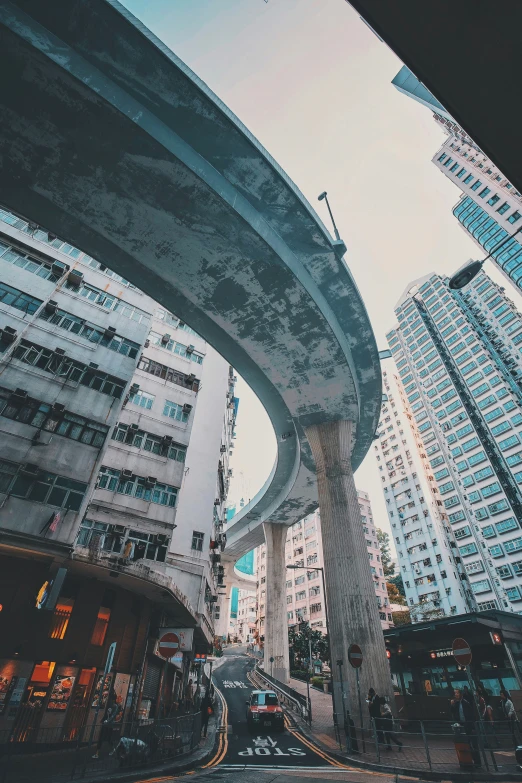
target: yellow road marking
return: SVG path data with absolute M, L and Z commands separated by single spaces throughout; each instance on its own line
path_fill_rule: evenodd
M 228 738 L 227 734 L 228 716 L 228 706 L 220 690 L 214 685 L 215 690 L 220 698 L 222 706 L 222 717 L 221 721 L 219 742 L 217 751 L 213 758 L 207 764 L 202 767 L 202 769 L 213 767 L 220 763 L 228 751 Z

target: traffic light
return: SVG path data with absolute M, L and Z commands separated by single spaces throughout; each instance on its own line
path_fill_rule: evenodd
M 491 640 L 494 645 L 501 645 L 503 644 L 502 637 L 500 633 L 495 631 L 490 631 L 490 636 Z

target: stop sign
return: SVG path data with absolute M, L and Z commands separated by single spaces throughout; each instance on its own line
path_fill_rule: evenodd
M 178 636 L 172 632 L 167 632 L 160 638 L 158 646 L 158 652 L 164 659 L 169 659 L 175 655 L 180 646 L 180 641 Z
M 348 660 L 353 668 L 359 668 L 363 662 L 363 658 L 362 651 L 359 645 L 355 644 L 351 644 L 349 648 L 348 653 Z
M 462 638 L 456 638 L 453 642 L 452 647 L 453 655 L 455 659 L 459 664 L 463 666 L 467 666 L 471 663 L 472 657 L 472 653 L 469 645 L 467 641 Z

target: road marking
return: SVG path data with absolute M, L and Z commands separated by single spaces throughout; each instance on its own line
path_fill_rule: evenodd
M 290 727 L 290 725 L 285 716 L 285 721 L 287 729 L 290 733 L 304 743 L 308 748 L 325 760 L 331 765 L 338 768 L 354 771 L 357 769 L 343 764 L 327 754 L 306 738 L 301 733 Z
M 225 756 L 228 750 L 228 738 L 227 734 L 228 718 L 228 707 L 223 695 L 219 689 L 215 686 L 214 687 L 215 691 L 220 699 L 222 706 L 222 710 L 221 723 L 219 729 L 219 740 L 218 749 L 212 760 L 201 768 L 204 769 L 216 766 Z

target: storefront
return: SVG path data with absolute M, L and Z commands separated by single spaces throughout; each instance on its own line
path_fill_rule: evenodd
M 493 706 L 498 706 L 500 690 L 505 689 L 509 691 L 517 709 L 522 707 L 522 616 L 505 612 L 489 611 L 427 622 L 390 629 L 384 632 L 396 697 L 402 715 L 412 718 L 439 719 L 448 719 L 450 714 L 449 704 L 455 688 L 462 688 L 469 684 L 466 669 L 458 664 L 452 654 L 452 643 L 455 638 L 462 637 L 469 643 L 473 656 L 470 672 L 474 686 L 482 685 L 490 696 Z

